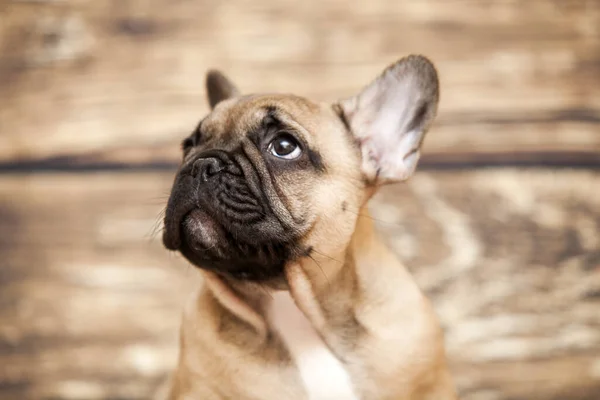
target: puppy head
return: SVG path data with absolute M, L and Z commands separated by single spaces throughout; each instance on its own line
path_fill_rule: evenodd
M 309 255 L 313 251 L 325 254 L 341 254 L 349 244 L 360 209 L 379 185 L 407 179 L 415 171 L 423 138 L 436 113 L 438 98 L 438 82 L 435 67 L 423 56 L 409 56 L 390 66 L 356 96 L 333 104 L 318 104 L 294 95 L 241 95 L 232 83 L 219 72 L 209 71 L 206 83 L 211 111 L 183 143 L 183 160 L 176 177 L 166 211 L 163 241 L 168 249 L 180 251 L 192 264 L 235 279 L 263 281 L 281 279 L 285 264 Z

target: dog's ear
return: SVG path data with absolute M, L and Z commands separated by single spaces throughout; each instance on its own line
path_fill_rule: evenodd
M 209 104 L 212 109 L 220 102 L 229 98 L 235 97 L 239 95 L 239 91 L 236 87 L 224 74 L 217 70 L 210 70 L 206 76 L 206 86 Z
M 376 79 L 356 96 L 342 101 L 338 105 L 341 116 L 361 147 L 362 155 L 362 169 L 367 178 L 374 183 L 380 184 L 401 181 L 411 176 L 415 169 L 420 155 L 420 147 L 427 131 L 436 114 L 439 95 L 439 87 L 437 73 L 432 63 L 425 57 L 418 55 L 412 55 L 402 59 L 390 66 Z

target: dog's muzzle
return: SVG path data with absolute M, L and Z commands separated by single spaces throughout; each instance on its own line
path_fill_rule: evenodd
M 294 229 L 283 224 L 270 206 L 270 200 L 263 190 L 261 181 L 256 169 L 265 167 L 254 162 L 241 150 L 236 154 L 218 150 L 213 150 L 200 153 L 181 168 L 175 180 L 166 211 L 163 241 L 167 249 L 180 251 L 186 258 L 198 267 L 229 275 L 239 279 L 258 280 L 267 280 L 278 276 L 282 273 L 285 263 L 300 253 L 295 243 Z

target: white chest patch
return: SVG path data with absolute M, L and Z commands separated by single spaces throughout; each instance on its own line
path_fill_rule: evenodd
M 354 392 L 349 375 L 342 364 L 329 349 L 304 315 L 298 308 L 288 292 L 275 292 L 273 296 L 273 300 L 267 312 L 267 317 L 270 327 L 280 335 L 297 367 L 310 400 L 358 400 Z

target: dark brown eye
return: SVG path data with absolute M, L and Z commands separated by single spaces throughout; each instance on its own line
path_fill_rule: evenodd
M 183 151 L 187 151 L 188 150 L 192 147 L 194 146 L 194 140 L 192 137 L 188 137 L 182 142 L 181 146 Z
M 295 138 L 288 134 L 279 134 L 274 140 L 269 143 L 268 150 L 269 152 L 276 157 L 288 160 L 296 159 L 300 156 L 302 152 L 300 147 L 298 143 Z
M 185 154 L 188 151 L 193 147 L 200 144 L 202 140 L 202 133 L 201 128 L 204 121 L 203 119 L 196 127 L 191 135 L 183 141 L 181 147 Z

